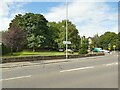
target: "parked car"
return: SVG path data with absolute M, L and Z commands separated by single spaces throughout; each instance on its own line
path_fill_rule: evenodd
M 102 48 L 95 48 L 94 47 L 93 52 L 99 52 L 106 53 L 110 53 L 110 51 L 106 50 L 102 50 Z
M 99 52 L 103 49 L 101 48 L 95 48 L 94 47 L 93 52 Z
M 100 50 L 100 52 L 106 53 L 110 53 L 110 51 L 106 50 Z

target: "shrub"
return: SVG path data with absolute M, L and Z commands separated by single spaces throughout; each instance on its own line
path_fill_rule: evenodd
M 80 49 L 79 52 L 79 54 L 87 54 L 89 52 L 85 49 Z
M 11 52 L 12 51 L 8 48 L 2 43 L 0 46 L 0 47 L 2 50 L 1 54 L 2 52 L 2 56 L 3 55 L 7 54 Z
M 82 47 L 81 48 L 79 51 L 79 54 L 87 54 L 88 53 L 87 48 L 87 46 L 85 45 Z

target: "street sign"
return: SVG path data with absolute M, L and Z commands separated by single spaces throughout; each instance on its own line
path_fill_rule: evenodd
M 69 41 L 63 41 L 63 44 L 71 44 L 71 42 Z

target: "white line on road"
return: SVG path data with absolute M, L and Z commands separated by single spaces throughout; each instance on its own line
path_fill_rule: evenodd
M 89 66 L 91 67 L 86 67 L 78 68 L 66 70 L 59 71 L 62 72 L 67 72 L 74 71 L 87 69 L 94 68 L 93 66 Z
M 59 71 L 62 72 L 68 72 L 72 71 L 83 70 L 88 69 L 95 68 L 95 66 L 91 66 L 87 67 L 78 68 L 66 70 Z M 103 64 L 103 65 L 107 67 L 110 66 L 114 65 L 118 65 L 118 62 L 113 62 L 115 63 Z
M 118 62 L 114 62 L 116 63 L 105 64 L 106 66 L 117 65 L 118 65 Z
M 17 79 L 26 78 L 30 78 L 32 76 L 30 75 L 28 76 L 23 76 L 11 78 L 5 79 L 1 79 L 0 81 L 12 80 Z

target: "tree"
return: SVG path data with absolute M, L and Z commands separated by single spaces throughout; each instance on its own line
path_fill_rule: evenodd
M 108 49 L 108 47 L 112 49 L 113 47 L 111 46 L 115 45 L 118 46 L 118 35 L 116 33 L 112 32 L 105 32 L 104 34 L 100 36 L 99 41 L 99 47 L 102 47 L 104 49 Z
M 27 38 L 28 43 L 28 47 L 31 48 L 33 48 L 33 52 L 35 52 L 37 46 L 38 49 L 40 47 L 42 42 L 43 42 L 44 37 L 39 35 L 35 36 L 36 35 L 32 34 Z
M 25 36 L 26 33 L 24 31 L 17 27 L 17 25 L 15 23 L 11 26 L 13 27 L 10 27 L 8 31 L 4 32 L 3 37 L 3 44 L 6 46 L 11 48 L 11 52 L 20 50 L 24 45 L 25 38 L 26 34 Z
M 55 22 L 48 22 L 48 24 L 49 30 L 48 28 L 49 32 L 49 35 L 48 33 L 49 38 L 49 42 L 48 40 L 49 44 L 47 45 L 49 45 L 49 49 L 56 50 L 58 50 L 58 41 L 57 41 L 59 37 L 59 29 L 57 27 L 57 23 Z
M 73 22 L 68 21 L 68 41 L 71 41 L 72 44 L 67 46 L 72 49 L 79 50 L 80 40 L 80 36 L 78 34 L 78 30 L 77 30 L 75 25 L 73 24 L 71 23 Z M 59 38 L 57 40 L 59 49 L 60 48 L 65 48 L 65 44 L 64 46 L 63 41 L 67 40 L 66 39 L 66 20 L 61 21 L 63 22 L 58 22 L 57 27 L 59 30 Z
M 3 43 L 2 43 L 0 46 L 0 47 L 2 50 L 1 49 L 2 54 L 0 54 L 0 55 L 4 55 L 10 53 L 11 52 L 9 47 L 8 49 Z
M 99 38 L 98 34 L 95 34 L 93 38 L 92 37 L 93 45 L 94 47 L 98 47 L 99 45 L 99 40 L 100 36 Z
M 81 42 L 79 52 L 79 54 L 87 54 L 88 53 L 87 49 L 88 51 L 88 39 L 84 36 L 82 37 L 81 38 Z
M 15 19 L 13 19 L 10 25 L 11 28 L 13 25 L 13 23 L 16 23 L 18 26 L 19 27 L 24 31 L 26 32 L 26 44 L 27 48 L 32 48 L 34 52 L 36 49 L 36 48 L 43 47 L 47 46 L 48 38 L 47 34 L 50 32 L 48 32 L 48 28 L 47 24 L 48 22 L 44 17 L 44 16 L 40 14 L 26 13 L 25 15 L 21 15 L 21 14 L 16 15 Z
M 120 31 L 118 34 L 118 49 L 120 52 Z

